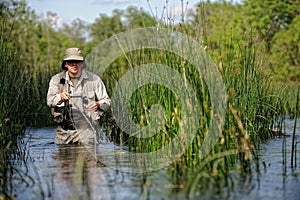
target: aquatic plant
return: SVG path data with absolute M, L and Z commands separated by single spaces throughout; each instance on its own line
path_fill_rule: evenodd
M 261 72 L 262 55 L 257 49 L 261 48 L 250 31 L 239 42 L 230 37 L 219 44 L 217 50 L 208 48 L 207 52 L 211 54 L 219 69 L 225 85 L 227 94 L 227 108 L 225 122 L 219 140 L 212 150 L 206 157 L 202 157 L 201 150 L 207 130 L 213 117 L 220 117 L 211 115 L 211 94 L 202 78 L 203 74 L 199 74 L 192 64 L 185 59 L 170 52 L 150 49 L 143 49 L 125 54 L 111 65 L 110 69 L 105 72 L 103 78 L 108 87 L 109 93 L 113 91 L 117 81 L 128 71 L 146 63 L 153 63 L 171 66 L 192 86 L 197 95 L 200 120 L 197 135 L 181 157 L 169 168 L 174 177 L 181 176 L 199 177 L 188 183 L 191 193 L 200 180 L 199 175 L 209 177 L 228 177 L 232 171 L 237 171 L 243 174 L 252 173 L 251 163 L 255 162 L 259 165 L 255 152 L 255 145 L 257 141 L 275 136 L 271 130 L 276 129 L 282 132 L 284 115 L 287 109 L 285 92 L 285 88 L 275 88 L 269 79 Z M 130 151 L 144 153 L 155 151 L 168 145 L 178 134 L 180 123 L 183 118 L 181 107 L 177 95 L 163 85 L 148 84 L 137 89 L 130 97 L 130 113 L 120 113 L 126 115 L 130 115 L 133 121 L 140 126 L 151 126 L 151 116 L 150 109 L 152 105 L 159 104 L 165 109 L 165 125 L 157 134 L 146 138 L 125 134 L 118 128 L 112 130 L 111 134 L 120 144 L 129 146 Z M 179 26 L 175 29 L 184 33 L 185 29 Z M 206 43 L 201 38 L 197 39 L 202 44 Z M 186 90 L 183 82 L 181 90 Z M 192 48 L 188 45 L 187 50 Z M 133 76 L 132 82 L 136 81 Z M 123 70 L 118 70 L 119 66 Z
M 4 18 L 1 18 L 0 33 L 0 58 L 1 62 L 0 71 L 1 76 L 0 81 L 1 90 L 0 91 L 0 106 L 1 110 L 0 117 L 0 188 L 0 194 L 7 198 L 13 198 L 16 184 L 32 184 L 32 180 L 27 176 L 27 172 L 21 170 L 17 167 L 23 164 L 27 161 L 26 146 L 25 141 L 21 138 L 25 131 L 25 115 L 31 100 L 29 100 L 31 95 L 27 92 L 30 87 L 30 79 L 25 74 L 24 67 L 19 59 L 17 50 L 12 47 L 9 35 L 9 31 L 7 32 L 9 24 Z
M 296 159 L 296 151 L 297 149 L 295 148 L 297 144 L 296 137 L 296 129 L 298 116 L 299 96 L 300 90 L 298 87 L 296 99 L 295 113 L 294 122 L 293 131 L 292 140 L 291 157 L 291 165 L 292 167 L 297 166 L 293 164 L 297 162 Z

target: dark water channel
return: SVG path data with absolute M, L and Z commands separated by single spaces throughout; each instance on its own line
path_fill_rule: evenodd
M 147 174 L 147 175 L 123 172 L 97 162 L 86 149 L 85 146 L 67 145 L 56 145 L 53 143 L 55 134 L 55 128 L 31 128 L 25 138 L 28 139 L 29 157 L 25 171 L 27 171 L 33 181 L 29 181 L 29 187 L 22 185 L 19 186 L 16 199 L 187 199 L 188 195 L 185 189 L 185 183 L 174 183 L 173 179 L 166 169 L 161 170 Z M 278 137 L 270 139 L 260 144 L 258 151 L 260 158 L 262 167 L 259 172 L 254 172 L 251 177 L 251 181 L 245 185 L 236 180 L 234 186 L 229 189 L 224 188 L 210 188 L 199 191 L 197 199 L 229 199 L 294 200 L 300 200 L 300 144 L 298 142 L 296 166 L 292 168 L 290 166 L 293 120 L 285 120 L 287 137 Z M 298 121 L 296 140 L 300 142 L 300 121 Z

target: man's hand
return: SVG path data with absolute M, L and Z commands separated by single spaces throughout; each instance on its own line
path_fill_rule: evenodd
M 93 111 L 94 112 L 98 110 L 100 106 L 100 104 L 99 103 L 94 101 L 95 102 L 93 102 L 86 107 L 88 111 Z
M 60 93 L 61 101 L 66 101 L 70 100 L 71 96 L 68 92 L 63 91 L 63 92 Z
M 61 91 L 60 94 L 61 99 L 60 100 L 57 104 L 58 105 L 62 104 L 65 100 L 66 101 L 70 100 L 71 96 L 68 92 Z

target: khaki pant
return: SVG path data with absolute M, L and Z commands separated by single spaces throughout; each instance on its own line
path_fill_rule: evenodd
M 80 111 L 73 109 L 72 111 L 72 115 L 73 119 L 72 119 L 75 130 L 70 129 L 66 128 L 65 129 L 60 126 L 59 125 L 57 129 L 56 132 L 55 144 L 95 144 L 96 140 L 95 125 L 96 124 L 90 121 L 85 117 L 83 115 Z
M 69 130 L 65 130 L 61 127 L 59 126 L 56 131 L 55 144 L 95 144 L 96 140 L 96 135 L 92 130 L 88 129 Z

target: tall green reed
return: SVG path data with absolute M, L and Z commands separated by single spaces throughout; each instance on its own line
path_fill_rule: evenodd
M 30 88 L 30 79 L 25 74 L 24 68 L 19 58 L 19 52 L 14 47 L 9 34 L 13 25 L 4 18 L 1 18 L 0 33 L 1 36 L 0 41 L 0 58 L 1 62 L 0 73 L 1 74 L 0 83 L 1 88 L 0 93 L 0 106 L 1 110 L 0 117 L 0 187 L 0 194 L 7 198 L 13 198 L 16 187 L 16 183 L 31 184 L 32 180 L 27 175 L 26 171 L 21 171 L 17 166 L 23 165 L 27 158 L 26 155 L 25 141 L 21 138 L 25 131 L 25 115 L 28 108 L 28 104 L 30 104 L 30 95 L 25 95 L 27 90 Z
M 224 185 L 231 181 L 232 174 L 236 172 L 245 177 L 253 172 L 253 163 L 257 166 L 256 171 L 260 166 L 260 161 L 256 151 L 259 141 L 273 137 L 278 133 L 284 132 L 284 120 L 287 115 L 294 112 L 292 107 L 297 104 L 291 103 L 288 87 L 279 87 L 273 84 L 270 78 L 264 74 L 262 69 L 264 58 L 259 41 L 255 41 L 255 36 L 252 32 L 246 33 L 242 39 L 238 41 L 233 37 L 220 41 L 217 48 L 210 48 L 205 32 L 205 28 L 201 24 L 194 29 L 204 29 L 193 35 L 201 35 L 200 43 L 208 46 L 207 50 L 216 62 L 222 75 L 226 87 L 227 97 L 227 115 L 221 136 L 209 155 L 204 158 L 201 155 L 200 150 L 205 137 L 205 133 L 209 126 L 212 118 L 211 111 L 210 94 L 200 75 L 196 71 L 184 58 L 180 58 L 172 53 L 152 50 L 142 50 L 128 54 L 126 58 L 122 58 L 123 74 L 114 74 L 114 84 L 128 69 L 125 65 L 135 67 L 145 63 L 159 63 L 171 66 L 186 77 L 197 93 L 201 115 L 197 135 L 184 154 L 169 168 L 175 182 L 179 180 L 181 184 L 186 184 L 189 199 L 195 197 L 198 188 L 211 181 L 218 185 L 220 178 L 225 177 Z M 131 147 L 133 151 L 142 152 L 148 152 L 157 150 L 170 142 L 178 132 L 178 123 L 182 118 L 179 104 L 174 93 L 164 87 L 150 84 L 137 90 L 131 97 L 131 114 L 134 121 L 138 124 L 144 126 L 149 125 L 150 117 L 148 111 L 152 104 L 160 103 L 165 109 L 167 121 L 165 128 L 151 138 L 140 139 L 126 135 L 120 130 L 112 134 L 122 136 L 121 140 Z M 190 35 L 193 30 L 185 28 L 190 26 L 181 25 L 176 27 L 169 27 Z M 107 73 L 105 82 L 110 84 L 111 80 L 108 77 L 111 73 Z M 114 88 L 109 86 L 110 91 Z
M 298 112 L 299 104 L 299 95 L 300 91 L 299 87 L 297 91 L 296 102 L 295 111 L 294 124 L 293 129 L 292 140 L 291 157 L 291 166 L 294 167 L 294 161 L 296 164 L 296 155 L 294 157 L 294 154 L 296 154 L 296 149 L 295 150 L 296 144 L 296 130 L 298 114 L 299 110 Z
M 237 171 L 243 174 L 249 174 L 252 170 L 251 165 L 253 161 L 258 164 L 258 159 L 255 153 L 255 144 L 260 139 L 272 137 L 271 129 L 276 128 L 281 129 L 285 110 L 284 88 L 274 88 L 269 80 L 261 71 L 261 61 L 258 52 L 259 47 L 250 32 L 240 41 L 234 41 L 230 38 L 217 50 L 218 54 L 218 65 L 226 87 L 228 109 L 222 133 L 217 143 L 206 157 L 201 157 L 201 148 L 208 128 L 212 119 L 211 112 L 210 92 L 195 68 L 184 59 L 169 52 L 145 49 L 129 53 L 117 62 L 123 63 L 123 69 L 121 74 L 115 69 L 111 69 L 104 76 L 105 82 L 109 85 L 108 90 L 112 91 L 116 82 L 126 71 L 146 63 L 155 63 L 167 65 L 178 71 L 193 87 L 198 99 L 200 116 L 200 120 L 197 134 L 191 145 L 187 148 L 184 154 L 170 167 L 170 171 L 174 176 L 187 177 L 185 176 L 198 177 L 191 181 L 181 180 L 189 185 L 190 192 L 195 191 L 199 182 L 205 177 L 211 177 L 215 178 L 222 177 L 228 178 L 233 171 Z M 132 151 L 141 152 L 148 152 L 155 151 L 169 144 L 178 133 L 180 121 L 183 117 L 180 109 L 180 105 L 175 93 L 161 85 L 148 84 L 135 91 L 130 99 L 131 113 L 123 113 L 130 114 L 135 123 L 144 126 L 149 125 L 151 120 L 149 109 L 151 105 L 158 104 L 162 105 L 166 111 L 166 125 L 155 135 L 148 138 L 138 138 L 124 134 L 119 128 L 113 135 L 123 135 L 119 139 L 120 143 L 127 144 Z M 119 66 L 114 62 L 112 66 Z M 181 89 L 185 90 L 184 83 Z M 208 49 L 210 53 L 214 49 Z

